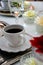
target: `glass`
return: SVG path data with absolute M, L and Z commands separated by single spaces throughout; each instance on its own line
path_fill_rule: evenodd
M 43 61 L 42 63 L 39 59 L 35 58 L 33 52 L 29 52 L 25 54 L 21 57 L 20 61 L 20 65 L 43 65 Z
M 19 10 L 23 9 L 23 0 L 8 0 L 8 3 L 11 14 L 15 17 L 16 17 L 16 23 L 18 23 L 18 18 L 21 14 L 21 11 Z
M 26 59 L 30 58 L 32 56 L 32 52 L 30 52 L 25 54 L 21 57 L 20 62 L 21 65 L 27 65 L 25 63 Z M 29 64 L 28 63 L 28 65 L 29 65 Z
M 34 56 L 35 57 L 40 61 L 43 63 L 43 53 L 40 53 L 36 52 L 37 48 L 33 47 L 32 48 L 32 49 Z
M 36 18 L 34 22 L 36 26 L 36 34 L 41 34 L 42 36 L 43 32 L 43 11 L 39 11 Z

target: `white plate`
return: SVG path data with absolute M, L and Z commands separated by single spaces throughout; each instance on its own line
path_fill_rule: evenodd
M 1 17 L 2 16 L 11 17 L 16 17 L 14 16 L 10 13 L 8 13 L 0 12 Z M 21 13 L 19 16 L 20 17 L 22 17 Z
M 7 41 L 9 40 L 6 40 L 4 36 L 0 38 L 0 49 L 4 51 L 11 52 L 16 52 L 25 51 L 25 50 L 30 48 L 31 46 L 29 42 L 29 38 L 27 37 L 25 38 L 23 44 L 17 47 L 15 47 L 15 48 L 8 45 L 10 42 Z M 28 38 L 28 39 L 27 40 L 27 38 Z
M 13 17 L 13 15 L 9 13 L 4 13 L 0 12 L 0 15 L 5 16 Z

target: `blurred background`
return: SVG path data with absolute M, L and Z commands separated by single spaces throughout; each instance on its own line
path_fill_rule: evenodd
M 0 0 L 0 10 L 7 10 L 8 12 L 9 9 L 8 4 L 8 0 Z M 25 1 L 42 1 L 43 3 L 43 0 L 22 0 Z

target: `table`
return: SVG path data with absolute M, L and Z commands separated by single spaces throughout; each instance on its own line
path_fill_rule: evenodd
M 37 34 L 33 34 L 36 32 L 35 25 L 34 24 L 30 24 L 29 26 L 29 23 L 26 27 L 25 24 L 23 17 L 21 17 L 18 19 L 19 23 L 19 24 L 23 25 L 25 27 L 25 31 L 34 36 Z M 0 21 L 5 21 L 7 23 L 11 25 L 12 24 L 16 24 L 15 19 L 16 18 L 12 17 L 0 16 Z M 35 9 L 36 11 L 41 10 L 43 10 L 43 2 L 33 2 L 35 1 L 31 2 L 35 7 Z M 14 64 L 15 65 L 20 65 L 19 61 L 18 63 Z M 33 31 L 34 31 L 34 32 L 33 33 Z

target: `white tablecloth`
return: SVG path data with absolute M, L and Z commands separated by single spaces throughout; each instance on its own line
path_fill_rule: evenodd
M 35 25 L 33 24 L 26 26 L 25 27 L 24 19 L 23 18 L 19 18 L 18 20 L 19 24 L 23 25 L 25 28 L 26 32 L 30 33 L 31 34 L 34 36 L 35 34 L 34 33 L 36 32 L 35 27 Z M 15 24 L 16 22 L 15 23 L 15 18 L 14 17 L 10 17 L 0 16 L 0 21 L 5 21 L 7 23 L 11 25 L 11 24 Z M 35 9 L 36 11 L 41 10 L 43 10 L 43 2 L 31 2 L 35 7 Z M 20 65 L 20 63 L 17 63 L 17 65 Z M 31 32 L 29 32 L 29 31 L 30 31 Z M 34 31 L 34 32 L 33 33 L 33 31 Z

